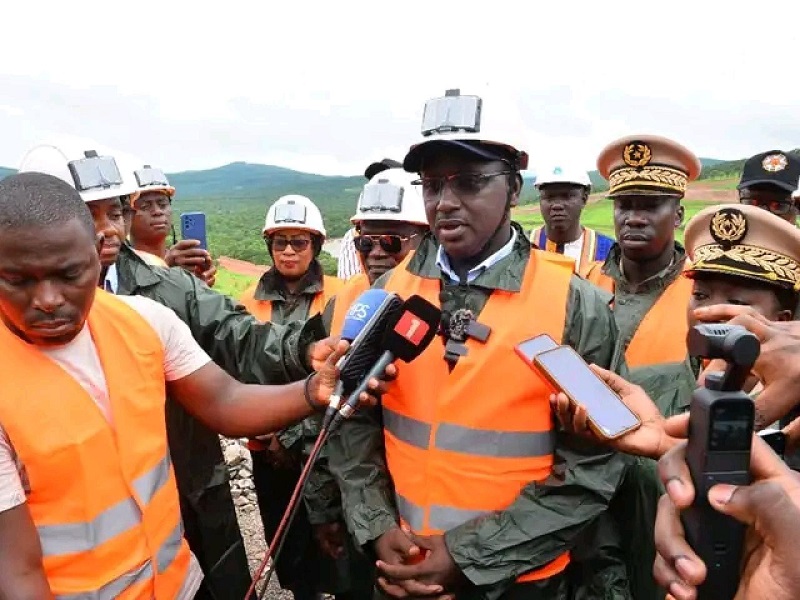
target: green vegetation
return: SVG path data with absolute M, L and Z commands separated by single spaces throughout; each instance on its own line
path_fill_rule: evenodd
M 605 200 L 588 205 L 582 213 L 581 222 L 586 226 L 597 230 L 614 238 L 613 209 L 610 201 Z M 523 226 L 526 232 L 543 224 L 540 213 L 527 211 L 515 211 L 513 218 Z M 687 201 L 683 203 L 686 215 L 684 219 L 684 224 L 698 212 L 709 205 L 702 201 Z M 682 242 L 683 238 L 683 225 L 676 233 L 677 239 Z
M 237 274 L 220 267 L 218 271 L 214 288 L 215 290 L 234 298 L 238 298 L 244 290 L 257 280 L 257 278 L 249 276 Z
M 329 238 L 341 237 L 350 226 L 349 219 L 353 214 L 358 196 L 365 182 L 362 176 L 342 177 L 331 177 L 300 172 L 273 166 L 237 162 L 213 169 L 169 174 L 171 182 L 177 187 L 174 209 L 176 223 L 181 212 L 202 211 L 207 215 L 210 250 L 214 256 L 227 256 L 265 265 L 269 260 L 261 235 L 261 231 L 268 206 L 283 195 L 294 193 L 309 196 L 321 209 Z M 743 161 L 723 161 L 701 158 L 704 168 L 701 179 L 712 179 L 711 184 L 718 189 L 729 189 L 735 186 Z M 610 206 L 602 201 L 587 207 L 585 214 L 587 224 L 607 233 L 612 230 Z M 538 197 L 532 177 L 526 180 L 520 204 L 524 206 L 537 203 Z M 528 228 L 541 223 L 538 214 L 523 209 L 518 214 Z M 590 175 L 596 193 L 607 190 L 607 183 L 593 170 Z M 327 273 L 334 273 L 336 266 L 335 258 L 323 253 L 321 260 Z M 0 167 L 0 179 L 15 170 Z M 693 214 L 689 207 L 695 204 L 700 207 L 703 203 L 687 203 L 687 215 Z M 241 280 L 231 278 L 230 285 L 241 285 Z M 229 285 L 227 278 L 221 285 Z

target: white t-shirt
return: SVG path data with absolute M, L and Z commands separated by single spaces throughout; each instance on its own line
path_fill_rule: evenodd
M 210 362 L 210 358 L 194 339 L 187 325 L 178 319 L 171 310 L 147 298 L 136 296 L 117 296 L 137 312 L 151 325 L 158 335 L 164 348 L 164 373 L 167 381 L 174 381 L 190 375 Z M 97 350 L 87 325 L 69 344 L 51 349 L 39 350 L 58 364 L 86 390 L 108 422 L 114 425 L 106 381 Z M 0 513 L 24 503 L 29 488 L 24 467 L 19 461 L 7 435 L 0 422 Z M 192 599 L 202 581 L 202 573 L 194 556 L 192 556 L 189 575 L 177 600 Z

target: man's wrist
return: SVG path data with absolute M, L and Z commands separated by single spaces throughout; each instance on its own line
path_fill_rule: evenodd
M 307 404 L 316 412 L 322 412 L 327 409 L 327 405 L 318 401 L 320 386 L 318 373 L 312 373 L 307 376 L 304 382 L 304 397 Z

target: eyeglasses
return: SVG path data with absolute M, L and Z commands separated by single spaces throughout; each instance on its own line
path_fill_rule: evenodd
M 419 235 L 415 234 L 409 236 L 391 235 L 361 235 L 355 236 L 353 240 L 356 250 L 367 256 L 372 250 L 377 242 L 386 253 L 393 254 L 399 253 L 402 249 L 402 244 Z
M 437 177 L 425 177 L 411 182 L 413 185 L 422 186 L 423 194 L 427 195 L 438 196 L 443 190 L 445 185 L 448 185 L 453 192 L 459 196 L 465 196 L 474 195 L 480 192 L 490 180 L 498 176 L 511 174 L 512 172 L 508 170 L 489 173 L 455 173 L 450 175 Z
M 740 203 L 755 206 L 767 210 L 776 215 L 787 215 L 795 208 L 795 204 L 791 201 L 773 198 L 771 194 L 760 193 L 753 196 L 740 194 Z
M 266 238 L 267 245 L 274 251 L 282 252 L 286 250 L 289 245 L 296 252 L 302 252 L 307 248 L 311 242 L 311 240 L 307 238 L 297 238 L 289 239 L 281 237 L 276 237 L 272 238 Z

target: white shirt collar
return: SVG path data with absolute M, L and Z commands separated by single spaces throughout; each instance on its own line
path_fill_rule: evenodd
M 483 272 L 487 270 L 506 257 L 511 254 L 518 235 L 516 229 L 512 228 L 512 235 L 510 239 L 502 248 L 468 271 L 467 276 L 467 283 L 471 283 Z M 448 257 L 444 250 L 443 246 L 440 245 L 437 252 L 436 260 L 436 264 L 445 275 L 452 281 L 458 283 L 460 280 L 457 274 L 453 271 Z
M 103 289 L 114 294 L 117 294 L 119 281 L 118 280 L 118 274 L 116 264 L 112 264 L 107 270 L 105 276 Z

